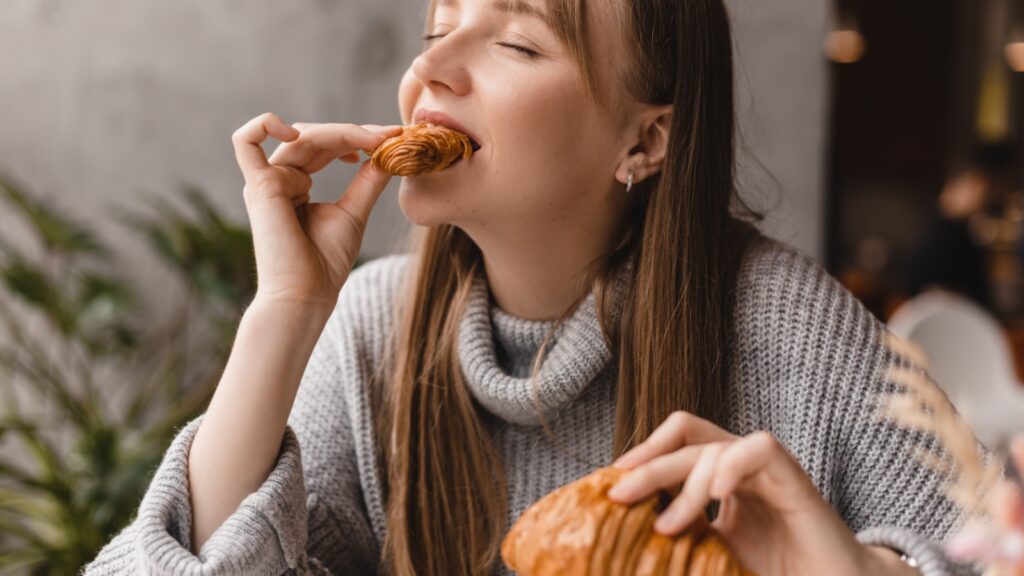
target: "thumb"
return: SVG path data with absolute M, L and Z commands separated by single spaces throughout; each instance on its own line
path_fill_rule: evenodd
M 346 190 L 335 203 L 338 207 L 352 215 L 359 222 L 365 224 L 371 212 L 381 193 L 391 178 L 390 174 L 373 165 L 372 160 L 368 160 L 363 163 Z

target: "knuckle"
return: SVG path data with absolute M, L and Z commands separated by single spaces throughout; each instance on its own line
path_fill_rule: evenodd
M 689 426 L 692 420 L 692 415 L 686 411 L 678 410 L 671 413 L 668 418 L 668 421 L 672 427 L 681 429 Z
M 365 232 L 366 224 L 363 219 L 358 217 L 347 210 L 343 212 L 346 214 L 352 225 L 355 229 L 359 237 L 362 237 Z
M 287 186 L 278 178 L 271 176 L 267 172 L 263 172 L 254 179 L 253 186 L 253 190 L 251 196 L 255 199 L 267 198 L 281 195 L 287 192 Z
M 742 452 L 733 450 L 729 450 L 727 446 L 722 452 L 718 462 L 718 468 L 729 471 L 738 468 L 742 462 Z
M 294 172 L 297 183 L 297 187 L 304 192 L 308 193 L 312 189 L 313 183 L 311 176 L 300 170 L 295 170 Z
M 374 187 L 378 186 L 378 180 L 379 176 L 375 177 L 367 170 L 358 170 L 355 176 L 355 179 L 359 180 L 365 185 L 369 187 Z
M 655 482 L 657 477 L 654 468 L 653 463 L 639 467 L 633 473 L 636 481 L 643 486 L 648 486 Z
M 772 451 L 782 448 L 775 436 L 766 431 L 756 431 L 749 435 L 750 440 L 754 445 L 763 449 L 774 450 Z
M 702 459 L 712 459 L 717 458 L 724 448 L 723 444 L 719 442 L 712 442 L 704 446 L 699 457 Z

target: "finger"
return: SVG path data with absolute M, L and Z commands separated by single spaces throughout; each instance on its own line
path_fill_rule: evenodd
M 333 151 L 325 149 L 316 149 L 307 141 L 303 141 L 300 136 L 299 140 L 279 146 L 270 157 L 267 162 L 271 165 L 295 167 L 309 174 L 317 173 L 333 161 L 337 157 Z M 343 157 L 354 157 L 354 163 L 359 160 L 358 153 L 354 152 Z
M 1016 524 L 1020 519 L 1017 515 L 1017 510 L 1018 502 L 1012 486 L 1004 482 L 995 486 L 990 493 L 988 509 L 998 526 L 1006 528 L 1012 527 L 1016 528 Z
M 672 487 L 684 481 L 690 474 L 700 455 L 704 445 L 698 445 L 684 448 L 671 453 L 659 456 L 634 469 L 608 491 L 608 496 L 614 500 L 628 504 L 644 499 L 660 489 Z
M 1024 437 L 1018 437 L 1013 440 L 1011 444 L 1010 451 L 1011 456 L 1014 460 L 1018 473 L 1024 474 Z
M 310 160 L 306 164 L 302 166 L 302 170 L 310 174 L 318 172 L 324 168 L 336 158 L 335 154 L 331 151 L 327 150 L 321 150 Z
M 371 132 L 390 136 L 396 135 L 402 132 L 404 126 L 398 125 L 388 125 L 364 124 L 361 127 Z
M 300 132 L 300 137 L 294 141 L 282 144 L 275 149 L 268 159 L 268 163 L 272 165 L 300 168 L 304 165 L 320 151 L 312 145 L 307 135 L 309 128 L 305 128 L 306 132 Z
M 777 441 L 767 432 L 756 432 L 737 441 L 728 447 L 721 456 L 714 474 L 715 478 L 711 487 L 711 496 L 719 500 L 726 499 L 743 481 L 768 468 L 774 458 L 784 456 Z
M 312 126 L 303 133 L 308 136 L 313 145 L 322 148 L 332 150 L 338 156 L 359 150 L 372 151 L 382 142 L 389 137 L 401 132 L 401 127 L 396 127 L 368 129 L 352 124 L 322 124 Z
M 365 226 L 374 205 L 390 179 L 391 175 L 373 165 L 372 161 L 366 160 L 359 169 L 345 192 L 336 202 L 337 206 L 351 215 L 360 226 Z
M 253 184 L 246 184 L 243 188 L 243 195 L 248 208 L 266 201 L 281 198 L 287 199 L 294 207 L 303 203 L 302 198 L 308 196 L 313 184 L 311 177 L 301 170 L 290 167 L 273 168 L 274 172 L 271 177 L 260 180 Z
M 359 154 L 354 152 L 340 157 L 338 158 L 344 162 L 352 164 L 353 163 L 358 163 L 360 160 Z
M 261 144 L 270 136 L 285 142 L 291 142 L 299 137 L 300 132 L 284 123 L 279 117 L 272 113 L 265 113 L 252 119 L 233 133 L 232 140 L 237 162 L 247 183 L 254 181 L 257 173 L 269 166 L 267 159 Z
M 627 452 L 614 462 L 613 466 L 623 468 L 632 468 L 647 461 L 656 456 L 677 450 L 687 445 L 732 439 L 736 437 L 710 422 L 688 412 L 676 411 L 671 414 L 646 440 Z
M 270 164 L 300 168 L 312 173 L 317 170 L 310 170 L 312 164 L 316 164 L 320 170 L 325 166 L 321 153 L 325 153 L 327 158 L 331 159 L 363 149 L 372 151 L 388 136 L 351 124 L 303 124 L 300 139 L 277 148 L 269 160 Z
M 304 171 L 296 169 L 294 169 L 289 171 L 292 178 L 294 193 L 300 198 L 304 197 L 308 198 L 313 185 L 313 181 L 310 175 Z
M 716 466 L 720 456 L 727 446 L 723 442 L 703 445 L 700 455 L 681 492 L 661 514 L 654 525 L 655 530 L 664 535 L 675 535 L 695 520 L 710 501 L 710 485 L 713 479 Z

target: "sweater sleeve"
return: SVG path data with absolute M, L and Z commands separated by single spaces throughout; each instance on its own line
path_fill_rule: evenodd
M 197 555 L 192 554 L 190 538 L 192 517 L 187 473 L 189 448 L 201 421 L 202 416 L 187 424 L 178 434 L 165 454 L 141 503 L 135 520 L 106 546 L 84 570 L 86 576 L 114 574 L 200 575 L 213 574 L 282 574 L 292 569 L 309 574 L 328 574 L 315 560 L 311 561 L 304 552 L 306 512 L 299 443 L 290 426 L 286 431 L 277 462 L 263 485 L 243 500 L 236 511 L 216 530 Z
M 852 384 L 852 408 L 848 413 L 848 430 L 843 440 L 843 460 L 849 464 L 843 468 L 836 495 L 840 509 L 861 543 L 886 547 L 904 554 L 913 561 L 924 576 L 981 574 L 980 567 L 958 564 L 950 560 L 944 552 L 942 543 L 958 529 L 966 519 L 965 511 L 947 495 L 947 478 L 920 462 L 916 455 L 922 452 L 933 452 L 943 459 L 951 458 L 934 436 L 898 426 L 879 415 L 878 398 L 880 394 L 896 391 L 896 386 L 887 380 L 885 370 L 897 360 L 881 343 L 884 328 L 876 324 L 876 341 L 867 352 L 877 359 L 878 373 L 858 389 Z
M 790 248 L 770 243 L 756 247 L 749 261 L 744 286 L 749 296 L 739 320 L 745 324 L 745 339 L 742 343 L 745 356 L 738 359 L 741 370 L 752 371 L 754 365 L 773 371 L 766 379 L 773 383 L 745 401 L 747 406 L 770 405 L 767 423 L 750 416 L 740 429 L 763 427 L 782 432 L 781 440 L 799 456 L 806 470 L 861 543 L 886 547 L 907 555 L 924 576 L 977 573 L 970 567 L 957 565 L 944 554 L 942 543 L 963 524 L 964 512 L 946 493 L 946 479 L 917 459 L 920 450 L 934 450 L 942 457 L 936 437 L 898 426 L 879 413 L 879 395 L 898 390 L 888 379 L 888 369 L 897 359 L 884 342 L 885 328 L 858 300 L 814 261 Z
M 276 575 L 376 574 L 376 546 L 363 504 L 344 397 L 339 391 L 344 371 L 339 361 L 339 336 L 346 331 L 338 329 L 337 310 L 315 347 L 305 371 L 275 465 L 263 484 L 243 500 L 236 511 L 212 534 L 197 555 L 192 553 L 190 540 L 192 516 L 187 472 L 190 447 L 203 416 L 185 425 L 168 448 L 142 500 L 134 521 L 102 549 L 96 558 L 84 568 L 84 576 L 127 575 Z
M 835 461 L 833 503 L 862 544 L 886 547 L 906 555 L 924 576 L 939 576 L 976 573 L 976 569 L 954 563 L 944 552 L 942 543 L 960 527 L 965 519 L 964 512 L 948 495 L 946 477 L 919 461 L 918 453 L 931 450 L 942 458 L 948 458 L 937 437 L 900 426 L 881 415 L 879 402 L 881 395 L 897 391 L 897 386 L 888 379 L 889 367 L 907 363 L 889 350 L 885 340 L 886 328 L 856 298 L 815 264 L 808 263 L 807 276 L 815 279 L 808 283 L 821 306 L 814 315 L 822 331 L 806 348 L 831 381 L 836 399 L 827 412 L 837 425 Z

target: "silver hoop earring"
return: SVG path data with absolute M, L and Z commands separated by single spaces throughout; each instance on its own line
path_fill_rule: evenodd
M 635 172 L 631 171 L 628 173 L 628 177 L 626 187 L 626 193 L 630 192 L 633 186 L 634 182 L 634 173 Z

